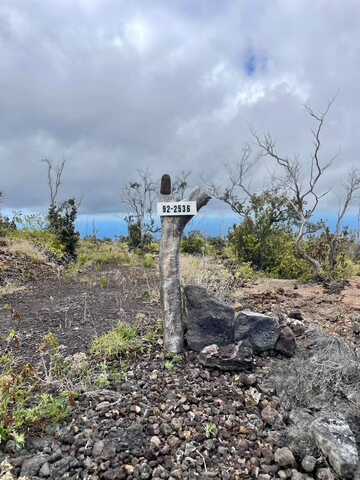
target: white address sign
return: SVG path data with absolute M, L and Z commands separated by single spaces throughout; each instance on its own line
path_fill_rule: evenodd
M 158 215 L 163 216 L 191 216 L 196 215 L 197 211 L 197 206 L 196 201 L 180 201 L 176 202 L 158 202 L 157 207 Z

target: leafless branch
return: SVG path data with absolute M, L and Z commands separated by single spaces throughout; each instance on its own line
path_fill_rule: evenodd
M 328 114 L 335 100 L 335 96 L 327 105 L 326 109 L 322 113 L 315 112 L 308 104 L 304 107 L 309 116 L 315 121 L 316 125 L 312 132 L 314 143 L 310 166 L 310 172 L 306 175 L 300 165 L 305 165 L 296 157 L 291 159 L 286 156 L 282 155 L 278 152 L 274 141 L 270 134 L 266 134 L 261 137 L 256 132 L 252 132 L 256 142 L 261 151 L 264 156 L 268 156 L 274 160 L 284 173 L 284 185 L 288 192 L 288 201 L 294 212 L 298 221 L 298 231 L 296 244 L 299 255 L 311 264 L 320 276 L 321 270 L 321 266 L 318 261 L 308 255 L 303 247 L 302 243 L 305 236 L 309 231 L 309 227 L 310 221 L 317 209 L 320 201 L 328 192 L 319 192 L 319 185 L 320 181 L 336 156 L 327 161 L 322 161 L 320 155 L 322 144 L 322 133 L 326 120 Z
M 146 232 L 154 233 L 160 229 L 156 224 L 153 217 L 155 209 L 155 204 L 158 197 L 158 185 L 154 182 L 148 169 L 137 171 L 137 179 L 129 182 L 125 185 L 122 195 L 122 199 L 128 210 L 129 216 L 125 218 L 131 221 L 134 219 L 139 224 L 142 240 Z
M 191 175 L 191 171 L 181 171 L 175 178 L 172 185 L 172 192 L 174 199 L 179 200 L 177 201 L 184 199 L 187 190 L 189 186 L 189 178 Z
M 239 160 L 235 164 L 225 163 L 226 175 L 226 182 L 225 186 L 220 186 L 214 183 L 208 183 L 207 188 L 211 197 L 224 201 L 235 213 L 242 216 L 243 215 L 243 211 L 242 207 L 246 200 L 247 199 L 251 198 L 252 194 L 248 185 L 248 177 L 251 170 L 254 166 L 257 160 L 253 158 L 250 146 L 246 145 L 243 149 Z
M 62 178 L 63 172 L 66 162 L 65 158 L 54 167 L 52 161 L 47 158 L 41 159 L 47 166 L 48 185 L 49 189 L 50 197 L 50 204 L 52 207 L 56 203 L 59 190 L 62 182 Z

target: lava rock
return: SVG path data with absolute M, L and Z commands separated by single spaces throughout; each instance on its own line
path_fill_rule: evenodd
M 317 480 L 334 480 L 334 476 L 332 472 L 329 468 L 321 468 L 317 470 L 316 475 Z
M 287 467 L 294 466 L 296 462 L 294 456 L 292 452 L 289 448 L 285 447 L 281 448 L 278 448 L 275 452 L 274 459 L 276 463 L 282 467 Z
M 242 341 L 247 343 L 253 347 L 255 352 L 262 352 L 274 349 L 280 334 L 280 328 L 277 320 L 273 317 L 251 311 L 245 311 L 245 310 L 238 313 L 235 318 L 234 336 L 235 342 Z
M 255 366 L 255 361 L 252 349 L 240 342 L 236 344 L 227 345 L 222 347 L 215 344 L 203 348 L 199 355 L 199 361 L 204 367 L 214 368 L 225 371 L 244 371 L 248 372 L 253 370 Z
M 45 462 L 40 469 L 39 474 L 40 477 L 45 477 L 45 478 L 50 476 L 51 472 L 50 467 L 48 462 Z
M 43 464 L 47 461 L 48 457 L 44 455 L 40 454 L 39 454 L 25 460 L 22 464 L 21 472 L 20 476 L 23 477 L 29 477 L 31 478 L 35 476 L 39 471 Z
M 312 456 L 308 455 L 306 455 L 303 459 L 301 463 L 301 465 L 304 471 L 308 473 L 310 473 L 314 471 L 316 464 L 316 458 Z
M 290 327 L 286 326 L 280 332 L 280 334 L 275 346 L 275 350 L 289 357 L 293 356 L 295 352 L 296 348 L 296 341 L 295 336 Z
M 301 321 L 304 320 L 303 314 L 301 310 L 297 309 L 295 310 L 290 311 L 289 316 L 292 320 L 293 319 Z
M 184 294 L 186 305 L 186 314 L 184 315 L 185 339 L 188 349 L 200 352 L 205 347 L 212 344 L 223 345 L 234 343 L 234 320 L 235 314 L 234 309 L 230 306 L 211 297 L 205 288 L 197 286 L 186 286 L 184 289 Z
M 273 408 L 269 405 L 267 405 L 261 412 L 261 418 L 263 419 L 264 423 L 269 425 L 273 425 L 280 421 L 280 415 L 278 411 Z
M 319 417 L 310 425 L 310 429 L 318 447 L 322 453 L 328 460 L 330 464 L 338 475 L 342 478 L 352 478 L 357 467 L 359 460 L 355 438 L 349 426 L 344 418 L 338 415 L 333 417 L 325 416 Z

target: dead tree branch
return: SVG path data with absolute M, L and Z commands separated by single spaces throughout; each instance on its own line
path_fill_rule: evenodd
M 66 162 L 65 158 L 54 167 L 52 161 L 47 158 L 41 159 L 47 166 L 48 185 L 49 189 L 50 197 L 50 206 L 54 206 L 56 203 L 59 190 L 62 183 L 62 177 L 64 169 Z
M 261 137 L 256 132 L 252 132 L 258 146 L 265 156 L 268 156 L 274 160 L 284 173 L 284 187 L 288 194 L 288 201 L 290 206 L 293 210 L 298 224 L 298 230 L 296 240 L 296 248 L 299 256 L 308 262 L 314 269 L 319 278 L 323 277 L 322 267 L 319 261 L 314 258 L 307 253 L 303 244 L 305 236 L 311 231 L 314 232 L 314 225 L 310 222 L 318 207 L 320 201 L 329 191 L 319 192 L 319 184 L 321 180 L 333 161 L 335 156 L 326 162 L 322 161 L 320 157 L 322 142 L 322 134 L 326 119 L 335 99 L 332 99 L 328 104 L 325 110 L 320 113 L 315 112 L 310 106 L 304 106 L 308 114 L 314 121 L 316 125 L 312 132 L 314 142 L 310 165 L 310 170 L 308 175 L 304 174 L 302 167 L 303 163 L 296 157 L 292 159 L 280 154 L 277 149 L 275 143 L 270 134 L 266 134 Z
M 243 149 L 239 160 L 233 165 L 229 163 L 225 164 L 226 174 L 226 186 L 220 186 L 214 183 L 207 183 L 207 189 L 212 197 L 225 202 L 237 215 L 244 216 L 244 204 L 252 195 L 248 182 L 248 177 L 251 170 L 254 166 L 256 161 L 252 157 L 251 147 L 247 144 Z

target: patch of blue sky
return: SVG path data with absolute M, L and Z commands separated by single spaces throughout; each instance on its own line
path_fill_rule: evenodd
M 266 56 L 258 52 L 256 52 L 250 48 L 247 53 L 245 58 L 244 65 L 244 69 L 247 76 L 251 77 L 260 72 L 263 72 L 266 68 L 267 61 Z

